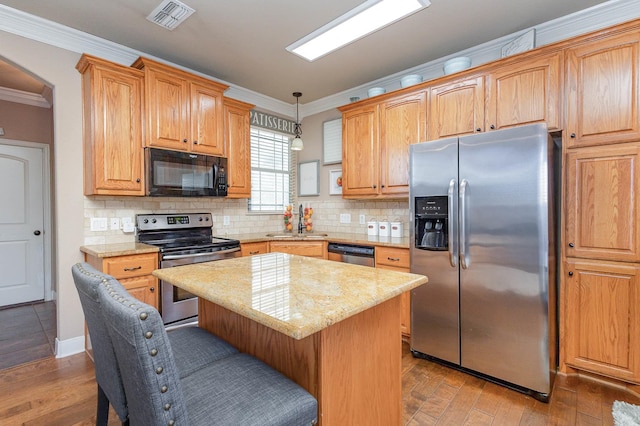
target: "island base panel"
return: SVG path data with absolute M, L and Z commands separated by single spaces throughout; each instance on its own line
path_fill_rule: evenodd
M 223 338 L 240 350 L 256 357 L 292 379 L 319 400 L 319 424 L 325 426 L 352 424 L 383 425 L 400 425 L 402 421 L 401 359 L 402 355 L 400 321 L 400 297 L 396 297 L 383 303 L 328 327 L 309 337 L 297 340 L 206 300 L 199 299 L 199 322 L 201 327 Z

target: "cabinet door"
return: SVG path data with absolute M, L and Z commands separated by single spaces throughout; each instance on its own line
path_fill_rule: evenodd
M 343 197 L 369 195 L 377 195 L 379 191 L 379 148 L 377 110 L 377 106 L 369 106 L 343 113 Z
M 92 66 L 83 73 L 84 104 L 85 178 L 85 195 L 144 195 L 143 165 L 142 116 L 143 75 L 136 70 L 128 70 L 114 64 L 113 67 L 103 66 Z
M 158 309 L 158 280 L 154 276 L 148 275 L 138 277 L 121 280 L 119 281 L 132 297 L 133 297 Z
M 224 131 L 223 108 L 223 93 L 216 88 L 198 83 L 190 83 L 191 109 L 190 118 L 191 118 L 190 149 L 194 152 L 210 155 L 219 156 L 225 156 Z
M 612 37 L 567 50 L 567 124 L 568 146 L 581 146 L 606 144 L 640 140 L 639 76 L 640 68 L 640 32 L 636 31 L 618 36 Z
M 638 197 L 633 196 L 640 183 L 639 148 L 634 144 L 625 144 L 620 146 L 595 147 L 571 150 L 567 156 L 566 199 L 566 243 L 565 252 L 568 257 L 575 257 L 640 262 L 638 227 Z
M 400 272 L 410 272 L 410 254 L 409 249 L 386 247 L 381 246 L 375 248 L 375 268 L 394 270 Z M 401 317 L 400 322 L 402 334 L 406 337 L 410 336 L 411 309 L 410 296 L 410 290 L 401 295 Z
M 225 119 L 225 137 L 226 149 L 228 156 L 228 164 L 227 179 L 228 187 L 227 198 L 250 198 L 251 194 L 251 172 L 250 109 L 254 106 L 230 99 L 225 99 L 224 115 Z
M 189 85 L 186 80 L 170 74 L 150 69 L 146 75 L 147 79 L 146 88 L 148 131 L 147 145 L 151 146 L 185 151 L 189 149 L 190 129 L 190 122 Z
M 381 171 L 380 194 L 408 194 L 409 162 L 409 145 L 426 140 L 426 118 L 427 92 L 423 92 L 407 95 L 386 101 L 380 106 L 380 157 Z
M 430 102 L 428 126 L 428 133 L 429 139 L 437 139 L 468 134 L 483 131 L 484 127 L 484 77 L 480 76 L 455 81 L 432 87 L 430 91 Z
M 489 74 L 487 80 L 487 107 L 485 129 L 488 131 L 537 122 L 546 122 L 549 129 L 560 129 L 562 105 L 561 86 L 563 52 L 558 52 L 553 54 L 524 60 L 513 64 L 504 66 Z
M 569 261 L 566 266 L 565 288 L 566 336 L 566 363 L 574 367 L 637 383 L 640 379 L 640 315 L 638 311 L 640 304 L 640 293 L 638 292 L 637 267 L 613 263 L 601 264 L 577 261 Z

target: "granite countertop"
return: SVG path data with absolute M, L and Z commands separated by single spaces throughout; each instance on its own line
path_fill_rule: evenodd
M 422 275 L 399 272 L 282 253 L 271 253 L 261 255 L 154 270 L 153 275 L 174 285 L 221 306 L 296 339 L 302 339 L 344 319 L 377 305 L 427 282 L 427 278 Z
M 409 237 L 395 238 L 390 237 L 370 236 L 360 233 L 327 233 L 317 232 L 303 233 L 301 237 L 296 234 L 290 234 L 283 232 L 266 233 L 242 234 L 235 235 L 233 234 L 226 235 L 225 237 L 237 239 L 242 243 L 260 242 L 267 241 L 324 241 L 363 245 L 384 246 L 402 248 L 410 248 Z M 292 235 L 294 236 L 282 238 L 269 236 L 266 234 L 279 235 Z
M 79 250 L 92 256 L 103 258 L 119 256 L 139 254 L 159 252 L 159 247 L 141 243 L 131 242 L 126 243 L 122 243 L 102 244 L 81 246 Z

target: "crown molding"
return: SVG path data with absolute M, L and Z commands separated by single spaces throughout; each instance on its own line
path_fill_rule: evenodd
M 500 58 L 503 45 L 532 28 L 536 30 L 536 47 L 551 43 L 634 19 L 640 17 L 640 0 L 612 0 L 581 11 L 491 41 L 403 71 L 309 103 L 299 105 L 301 118 L 333 109 L 346 104 L 350 97 L 357 96 L 361 98 L 367 97 L 367 89 L 371 87 L 383 87 L 389 91 L 399 89 L 401 77 L 408 74 L 421 74 L 426 81 L 443 75 L 443 65 L 446 60 L 458 56 L 470 56 L 474 67 Z M 146 56 L 175 67 L 229 85 L 226 95 L 239 100 L 256 105 L 256 107 L 289 117 L 294 117 L 295 103 L 289 104 L 205 74 L 200 73 L 130 48 L 0 4 L 0 30 L 81 54 L 86 53 L 128 66 L 140 56 Z
M 8 88 L 4 88 L 0 87 L 0 100 L 34 106 L 44 108 L 51 108 L 52 104 L 45 96 L 38 94 Z
M 301 108 L 306 116 L 326 111 L 349 103 L 349 98 L 356 96 L 362 99 L 366 98 L 368 88 L 375 87 L 383 87 L 388 91 L 400 89 L 400 77 L 410 74 L 421 74 L 425 81 L 443 76 L 443 65 L 449 59 L 459 56 L 470 56 L 474 67 L 501 58 L 501 50 L 503 45 L 531 29 L 536 29 L 536 47 L 542 46 L 624 22 L 640 17 L 640 0 L 612 0 L 587 9 L 508 35 L 400 72 L 306 104 Z

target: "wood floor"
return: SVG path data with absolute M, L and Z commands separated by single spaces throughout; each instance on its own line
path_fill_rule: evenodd
M 403 405 L 405 426 L 442 425 L 531 425 L 613 425 L 611 410 L 613 400 L 622 400 L 640 406 L 640 399 L 620 390 L 582 379 L 559 377 L 555 384 L 550 403 L 546 404 L 516 392 L 428 361 L 412 358 L 407 345 L 403 346 Z M 0 425 L 54 425 L 58 426 L 95 424 L 96 387 L 92 362 L 84 353 L 60 359 L 49 358 L 9 369 L 0 371 Z M 116 414 L 111 410 L 109 425 L 119 425 Z

